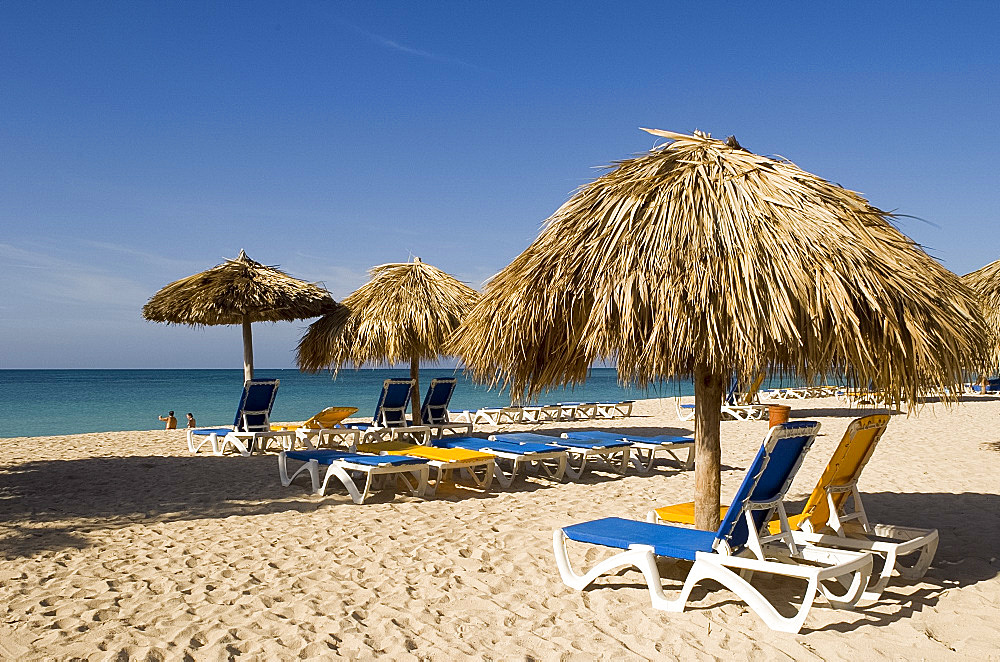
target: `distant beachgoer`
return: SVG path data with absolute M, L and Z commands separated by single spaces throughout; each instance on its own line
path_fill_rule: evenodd
M 190 428 L 194 428 L 196 427 L 196 423 L 195 419 L 192 414 L 190 412 L 186 414 L 187 422 L 187 427 Z
M 177 428 L 177 420 L 174 414 L 174 411 L 170 410 L 168 413 L 167 417 L 160 416 L 158 417 L 160 421 L 165 421 L 166 423 L 165 429 L 170 430 Z

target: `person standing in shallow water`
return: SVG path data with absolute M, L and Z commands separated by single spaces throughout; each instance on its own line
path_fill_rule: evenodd
M 196 428 L 196 421 L 191 412 L 186 414 L 187 422 L 187 428 Z
M 174 414 L 174 410 L 171 410 L 166 417 L 160 416 L 158 417 L 160 421 L 165 421 L 166 423 L 165 429 L 170 430 L 177 428 L 177 420 Z

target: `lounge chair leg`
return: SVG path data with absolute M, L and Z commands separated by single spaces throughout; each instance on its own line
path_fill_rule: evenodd
M 567 457 L 565 473 L 572 480 L 577 480 L 581 478 L 586 469 L 588 457 L 582 454 L 579 468 L 574 467 L 572 462 Z
M 810 609 L 815 600 L 819 585 L 818 571 L 810 574 L 806 579 L 807 583 L 802 602 L 798 607 L 793 617 L 783 617 L 764 596 L 738 574 L 719 564 L 701 559 L 697 559 L 691 569 L 682 590 L 682 596 L 686 598 L 695 585 L 703 579 L 712 579 L 735 593 L 773 630 L 791 633 L 799 632 Z
M 519 460 L 515 459 L 510 460 L 511 462 L 511 470 L 509 475 L 505 473 L 501 464 L 503 460 L 500 458 L 496 458 L 493 468 L 493 472 L 495 477 L 502 487 L 507 488 L 511 486 L 517 475 L 520 464 Z
M 643 449 L 635 448 L 630 456 L 630 458 L 638 473 L 643 474 L 649 473 L 652 469 L 655 459 L 655 449 L 651 449 L 647 450 L 648 455 L 644 457 L 643 453 Z

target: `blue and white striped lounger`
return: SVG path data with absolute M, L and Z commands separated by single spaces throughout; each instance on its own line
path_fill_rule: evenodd
M 458 437 L 435 441 L 433 445 L 448 448 L 459 448 L 493 454 L 496 458 L 494 465 L 494 475 L 503 487 L 510 487 L 522 466 L 534 464 L 549 477 L 557 481 L 561 480 L 566 470 L 567 462 L 567 448 L 563 446 L 555 446 L 548 444 L 500 441 L 492 438 L 488 440 L 470 437 Z M 510 472 L 504 470 L 501 460 L 509 462 Z
M 369 494 L 376 476 L 394 475 L 402 480 L 410 492 L 416 496 L 422 496 L 427 486 L 429 474 L 429 463 L 421 458 L 397 455 L 377 455 L 330 450 L 307 450 L 303 451 L 282 451 L 279 455 L 279 474 L 282 485 L 287 487 L 302 471 L 308 471 L 312 482 L 312 493 L 324 496 L 330 477 L 336 477 L 344 485 L 355 504 L 362 504 Z M 351 473 L 362 473 L 366 475 L 365 487 L 360 491 Z M 288 475 L 287 464 L 288 459 L 304 462 L 293 474 Z M 329 466 L 321 482 L 319 475 L 319 465 Z M 416 483 L 406 477 L 409 473 Z
M 564 439 L 533 433 L 521 432 L 492 435 L 491 439 L 502 441 L 536 443 L 554 445 L 565 447 L 568 454 L 566 473 L 571 479 L 579 479 L 585 471 L 589 460 L 593 458 L 603 463 L 611 470 L 622 474 L 626 473 L 631 453 L 631 444 L 621 440 L 586 440 Z M 579 460 L 579 466 L 575 466 L 570 458 Z
M 590 430 L 573 430 L 562 433 L 562 437 L 567 439 L 586 440 L 623 441 L 631 445 L 633 452 L 631 459 L 639 473 L 647 473 L 652 469 L 656 451 L 663 450 L 673 458 L 682 469 L 692 469 L 694 464 L 694 438 L 689 436 L 661 435 L 653 437 L 648 437 L 619 432 L 594 431 Z M 681 461 L 675 452 L 687 449 L 686 461 Z

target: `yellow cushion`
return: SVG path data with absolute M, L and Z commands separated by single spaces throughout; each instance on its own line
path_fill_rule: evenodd
M 337 425 L 350 416 L 359 410 L 355 407 L 328 407 L 315 415 L 311 418 L 303 423 L 302 427 L 314 429 L 323 428 L 331 428 Z
M 693 501 L 659 508 L 655 510 L 658 517 L 662 520 L 669 522 L 694 526 L 695 521 Z M 725 517 L 728 507 L 720 506 L 720 519 Z
M 355 407 L 328 407 L 301 424 L 281 425 L 271 425 L 270 428 L 273 431 L 295 430 L 299 428 L 313 429 L 315 430 L 332 428 L 336 426 L 351 415 L 359 410 Z
M 493 458 L 491 454 L 462 449 L 451 449 L 409 444 L 402 442 L 380 442 L 368 444 L 360 444 L 356 447 L 359 452 L 384 453 L 399 455 L 406 455 L 444 462 L 454 462 L 475 460 L 484 462 Z

